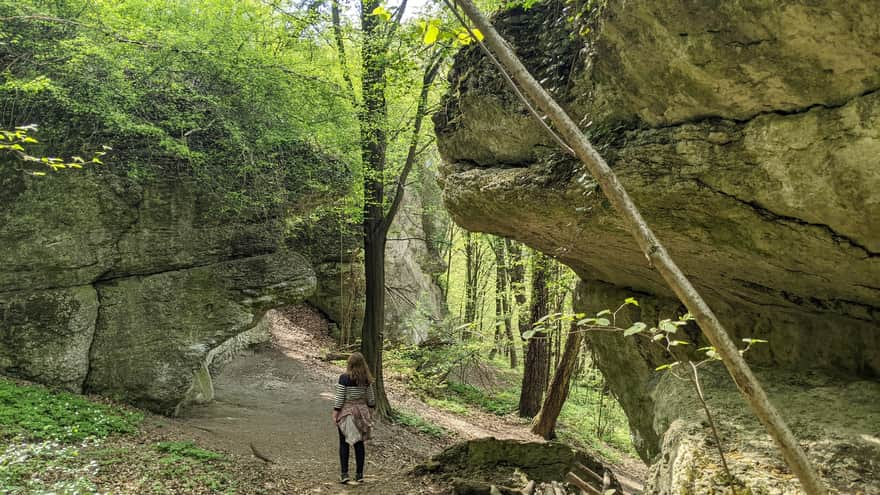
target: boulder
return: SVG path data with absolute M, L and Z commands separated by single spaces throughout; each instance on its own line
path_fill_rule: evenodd
M 386 291 L 385 318 L 386 334 L 391 341 L 412 344 L 417 344 L 427 339 L 429 330 L 444 318 L 446 311 L 444 296 L 435 278 L 443 269 L 443 263 L 433 245 L 435 241 L 431 236 L 433 227 L 431 223 L 438 214 L 435 210 L 437 205 L 430 205 L 430 196 L 423 198 L 423 187 L 416 186 L 407 188 L 398 214 L 389 230 L 386 248 Z

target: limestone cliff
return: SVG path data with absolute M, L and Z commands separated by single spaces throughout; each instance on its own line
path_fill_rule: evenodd
M 225 341 L 257 325 L 265 310 L 275 306 L 300 301 L 313 291 L 317 280 L 310 261 L 282 245 L 284 231 L 282 219 L 221 214 L 198 183 L 171 180 L 133 181 L 108 171 L 87 170 L 41 178 L 25 176 L 8 166 L 3 170 L 3 209 L 0 214 L 0 317 L 0 371 L 75 391 L 87 391 L 116 396 L 170 414 L 188 400 L 210 400 L 203 390 L 211 385 L 204 371 L 208 354 Z
M 439 204 L 439 197 L 433 194 L 437 187 L 434 173 L 426 168 L 420 168 L 415 174 L 414 184 L 407 188 L 401 207 L 389 231 L 386 247 L 386 333 L 392 341 L 407 343 L 420 343 L 426 339 L 430 328 L 442 320 L 446 312 L 445 302 L 440 288 L 435 279 L 436 275 L 444 270 L 436 244 L 437 221 L 443 221 L 446 217 Z
M 448 217 L 440 202 L 435 170 L 424 165 L 413 171 L 411 184 L 407 187 L 401 207 L 389 230 L 386 252 L 385 336 L 393 343 L 415 344 L 424 341 L 432 324 L 442 320 L 446 312 L 445 302 L 434 276 L 444 270 L 437 243 L 438 231 L 442 236 Z M 308 300 L 328 317 L 335 325 L 335 331 L 353 341 L 360 336 L 363 322 L 365 284 L 360 227 L 338 222 L 332 224 L 325 222 L 310 226 L 293 242 L 298 246 L 324 246 L 312 255 L 318 276 L 318 288 Z M 340 224 L 347 226 L 340 231 Z
M 769 345 L 748 355 L 793 426 L 834 485 L 846 491 L 865 486 L 870 494 L 880 490 L 876 467 L 880 454 L 880 442 L 870 425 L 880 422 L 880 392 L 875 385 L 880 370 L 880 90 L 880 9 L 868 2 L 826 0 L 821 2 L 736 0 L 729 2 L 620 1 L 540 4 L 528 11 L 514 10 L 497 15 L 496 24 L 536 77 L 546 84 L 605 156 L 665 245 L 736 337 L 769 339 Z M 683 309 L 638 249 L 597 187 L 579 187 L 580 166 L 557 151 L 479 52 L 470 47 L 459 54 L 450 77 L 451 89 L 434 121 L 444 162 L 444 199 L 455 220 L 466 228 L 517 238 L 573 266 L 592 295 L 581 309 L 598 312 L 632 294 L 648 302 L 634 318 L 650 321 L 674 316 Z M 713 475 L 698 415 L 691 413 L 692 399 L 652 370 L 663 360 L 639 344 L 605 335 L 591 337 L 601 367 L 629 416 L 641 455 L 654 463 L 656 493 L 706 493 Z M 777 466 L 779 461 L 758 428 L 739 427 L 750 415 L 729 385 L 721 379 L 710 382 L 723 407 L 732 444 Z M 769 474 L 770 481 L 753 481 L 756 490 L 779 491 L 790 485 Z M 806 416 L 805 408 L 825 408 L 830 400 L 836 404 L 834 414 Z

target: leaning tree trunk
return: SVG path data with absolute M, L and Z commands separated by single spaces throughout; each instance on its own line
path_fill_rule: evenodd
M 555 436 L 555 428 L 558 417 L 569 393 L 571 380 L 578 368 L 578 359 L 583 339 L 583 333 L 578 330 L 577 325 L 573 323 L 567 337 L 563 354 L 555 372 L 541 410 L 533 422 L 531 431 L 536 434 L 548 440 Z
M 827 491 L 816 471 L 786 423 L 741 355 L 737 346 L 709 306 L 672 258 L 642 216 L 639 210 L 616 175 L 604 159 L 594 148 L 577 124 L 529 72 L 491 23 L 470 0 L 457 0 L 467 15 L 485 37 L 485 44 L 478 40 L 479 45 L 496 64 L 515 92 L 527 106 L 537 122 L 547 130 L 564 150 L 577 157 L 599 184 L 605 196 L 624 220 L 643 253 L 694 317 L 703 333 L 715 348 L 742 395 L 778 446 L 787 464 L 800 481 L 805 491 L 811 495 L 824 495 Z M 449 0 L 443 0 L 473 38 L 477 37 Z M 560 134 L 555 133 L 531 104 L 532 101 L 544 112 Z
M 538 331 L 529 340 L 524 365 L 524 371 L 518 412 L 521 417 L 533 417 L 539 410 L 548 379 L 549 349 L 546 331 Z M 533 273 L 532 278 L 532 287 L 531 322 L 536 322 L 548 313 L 547 262 L 547 257 L 536 250 L 532 256 Z

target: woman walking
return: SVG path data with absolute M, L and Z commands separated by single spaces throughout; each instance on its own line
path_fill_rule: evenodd
M 365 450 L 364 441 L 369 439 L 373 424 L 370 410 L 375 406 L 375 395 L 372 377 L 367 366 L 364 356 L 359 352 L 353 352 L 348 360 L 346 373 L 340 375 L 336 388 L 333 415 L 334 422 L 337 426 L 339 437 L 339 452 L 341 468 L 341 483 L 345 484 L 350 481 L 349 472 L 349 458 L 350 446 L 354 446 L 356 465 L 355 481 L 359 482 L 363 481 L 365 458 Z

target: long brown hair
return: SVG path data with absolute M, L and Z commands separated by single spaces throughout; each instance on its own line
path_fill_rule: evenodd
M 347 360 L 347 368 L 346 372 L 350 380 L 359 386 L 368 386 L 373 382 L 373 378 L 368 367 L 364 357 L 360 352 L 353 352 Z

